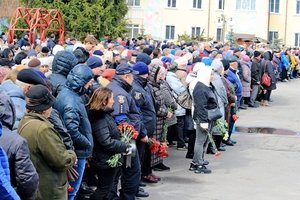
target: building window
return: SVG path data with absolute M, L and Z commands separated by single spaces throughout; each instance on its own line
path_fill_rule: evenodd
M 200 9 L 202 8 L 202 0 L 193 0 L 193 8 Z
M 131 38 L 137 38 L 139 34 L 139 25 L 133 24 L 128 24 L 127 26 L 128 32 L 128 36 Z
M 270 8 L 270 12 L 275 13 L 279 13 L 280 0 L 270 0 L 270 4 L 269 2 Z
M 216 40 L 218 41 L 222 41 L 222 29 L 221 28 L 217 28 Z
M 194 38 L 199 36 L 200 34 L 200 27 L 192 27 L 191 33 L 191 37 Z
M 272 43 L 274 42 L 274 40 L 278 39 L 278 32 L 276 31 L 270 31 L 268 36 L 268 40 Z
M 220 10 L 224 10 L 225 2 L 225 0 L 218 0 L 218 9 Z
M 296 14 L 300 14 L 300 0 L 297 0 L 296 5 Z
M 174 39 L 175 37 L 175 26 L 167 25 L 166 28 L 166 38 L 164 39 Z
M 236 0 L 236 10 L 249 10 L 254 11 L 256 8 L 256 0 Z
M 168 0 L 167 5 L 167 7 L 174 8 L 176 8 L 176 0 Z
M 300 33 L 295 33 L 295 45 L 293 46 L 298 47 L 300 46 Z
M 140 0 L 127 0 L 128 7 L 129 6 L 140 6 Z

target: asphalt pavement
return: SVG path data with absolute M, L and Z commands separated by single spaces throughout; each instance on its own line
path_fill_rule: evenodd
M 196 174 L 188 170 L 191 160 L 185 158 L 185 151 L 179 151 L 174 147 L 169 148 L 170 155 L 163 162 L 172 168 L 167 172 L 153 172 L 157 175 L 161 176 L 162 180 L 158 183 L 154 184 L 148 184 L 145 190 L 150 193 L 150 197 L 143 199 L 152 200 L 286 200 L 300 200 L 300 136 L 296 134 L 292 135 L 286 135 L 284 130 L 281 130 L 280 135 L 266 131 L 269 134 L 249 133 L 236 133 L 231 137 L 238 142 L 234 147 L 226 147 L 227 150 L 219 157 L 215 157 L 212 155 L 206 155 L 207 160 L 211 163 L 207 167 L 212 170 L 212 174 Z M 249 108 L 238 113 L 240 117 L 237 123 L 237 127 L 264 127 L 293 130 L 295 133 L 300 132 L 300 78 L 286 83 L 278 83 L 277 90 L 273 91 L 272 100 L 270 107 Z

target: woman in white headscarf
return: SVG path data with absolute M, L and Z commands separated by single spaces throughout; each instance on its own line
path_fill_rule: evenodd
M 198 82 L 196 84 L 192 94 L 193 98 L 194 107 L 193 118 L 196 124 L 196 139 L 194 151 L 194 156 L 189 170 L 198 173 L 211 173 L 211 171 L 205 167 L 209 164 L 208 161 L 204 160 L 204 155 L 209 141 L 208 136 L 209 126 L 211 130 L 211 122 L 208 118 L 208 110 L 216 108 L 218 105 L 217 98 L 214 92 L 215 89 L 211 83 L 213 79 L 214 75 L 214 71 L 212 67 L 208 66 L 201 65 L 197 74 L 197 78 Z

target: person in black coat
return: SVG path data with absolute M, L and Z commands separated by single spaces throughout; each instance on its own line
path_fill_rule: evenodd
M 270 76 L 271 80 L 271 84 L 272 85 L 268 86 L 263 85 L 264 89 L 266 90 L 262 95 L 262 100 L 261 105 L 264 106 L 269 106 L 270 97 L 271 95 L 271 91 L 276 89 L 276 79 L 273 62 L 271 61 L 273 57 L 272 53 L 269 51 L 267 51 L 263 54 L 264 60 L 262 63 L 262 74 L 265 72 Z
M 197 74 L 197 79 L 198 81 L 193 91 L 193 101 L 194 109 L 193 118 L 196 124 L 196 139 L 195 143 L 193 160 L 190 166 L 190 171 L 194 171 L 196 173 L 211 173 L 211 170 L 207 169 L 205 165 L 208 165 L 208 161 L 204 160 L 204 152 L 206 151 L 209 141 L 208 136 L 208 132 L 210 132 L 213 126 L 212 124 L 213 122 L 209 120 L 207 111 L 218 107 L 217 98 L 214 92 L 214 88 L 211 83 L 213 76 L 214 72 L 212 67 L 208 66 L 202 66 Z
M 113 103 L 114 103 L 112 91 L 107 88 L 98 88 L 93 94 L 88 104 L 89 112 L 89 118 L 91 123 L 92 131 L 93 136 L 95 144 L 93 150 L 91 163 L 92 167 L 96 170 L 98 177 L 98 184 L 96 190 L 90 199 L 95 200 L 109 199 L 108 195 L 112 187 L 113 180 L 117 173 L 119 167 L 110 167 L 107 162 L 114 154 L 121 153 L 125 153 L 130 150 L 130 146 L 129 146 L 120 140 L 120 133 L 116 124 L 111 114 L 113 111 Z

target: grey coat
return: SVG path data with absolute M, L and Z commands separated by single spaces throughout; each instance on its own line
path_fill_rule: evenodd
M 242 97 L 250 97 L 251 87 L 251 72 L 250 63 L 243 61 L 241 61 L 241 66 L 243 70 L 242 76 L 242 80 L 241 80 L 243 88 Z
M 187 90 L 187 89 L 180 80 L 174 72 L 169 71 L 167 74 L 166 79 L 166 80 L 170 87 L 172 91 L 173 95 L 173 96 L 177 96 L 181 94 L 185 91 Z M 179 105 L 177 103 L 177 109 L 175 111 L 175 115 L 178 116 L 184 116 L 186 114 L 186 110 Z

